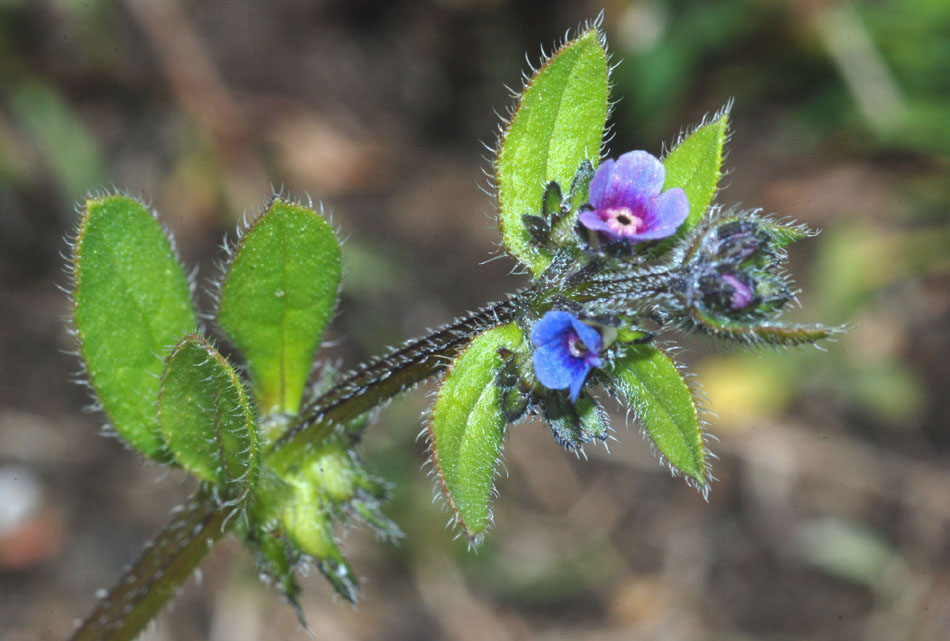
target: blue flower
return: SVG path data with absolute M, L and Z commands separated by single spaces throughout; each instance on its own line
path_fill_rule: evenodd
M 533 358 L 535 374 L 542 385 L 554 390 L 569 389 L 572 402 L 577 400 L 580 391 L 590 370 L 601 365 L 600 353 L 602 346 L 602 336 L 597 329 L 581 321 L 571 313 L 564 311 L 549 311 L 536 323 L 531 333 L 531 340 L 535 347 Z
M 644 241 L 670 237 L 685 220 L 689 212 L 689 205 L 685 192 L 679 188 L 671 188 L 661 193 L 665 178 L 665 168 L 659 160 L 645 151 L 632 151 L 622 155 L 615 161 L 611 159 L 605 160 L 596 171 L 589 185 L 589 203 L 579 215 L 578 221 L 588 229 L 599 232 L 612 241 L 625 241 L 631 245 Z

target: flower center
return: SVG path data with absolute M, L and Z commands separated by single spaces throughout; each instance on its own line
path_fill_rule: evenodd
M 624 235 L 636 234 L 643 230 L 645 226 L 644 220 L 638 216 L 628 207 L 607 208 L 604 213 L 608 216 L 606 223 L 618 233 Z
M 588 354 L 589 350 L 585 344 L 581 341 L 580 337 L 572 332 L 568 339 L 568 351 L 571 357 L 576 358 L 583 358 Z

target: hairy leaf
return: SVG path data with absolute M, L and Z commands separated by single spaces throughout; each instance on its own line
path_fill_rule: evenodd
M 114 429 L 131 445 L 149 457 L 163 461 L 169 460 L 155 412 L 164 357 L 183 336 L 196 329 L 197 323 L 187 279 L 162 228 L 143 204 L 126 196 L 110 195 L 88 199 L 85 203 L 73 255 L 74 293 L 74 320 L 79 349 L 92 385 Z
M 232 499 L 244 496 L 255 485 L 259 470 L 260 448 L 255 415 L 241 381 L 229 363 L 202 337 L 194 335 L 186 337 L 167 358 L 157 409 L 162 432 L 170 450 L 181 465 L 202 480 L 211 483 Z
M 845 331 L 845 326 L 801 325 L 786 325 L 770 321 L 746 322 L 716 317 L 697 309 L 691 309 L 689 319 L 691 328 L 714 337 L 751 345 L 768 345 L 776 347 L 789 347 L 815 343 L 829 339 Z
M 679 187 L 685 191 L 689 204 L 689 215 L 679 229 L 679 235 L 684 234 L 697 225 L 714 198 L 721 175 L 724 146 L 728 135 L 729 111 L 727 106 L 710 121 L 700 126 L 690 134 L 681 140 L 663 160 L 666 173 L 664 189 Z
M 267 209 L 251 226 L 235 249 L 221 290 L 218 320 L 227 335 L 245 355 L 251 375 L 256 399 L 263 414 L 278 412 L 296 413 L 300 406 L 302 393 L 311 369 L 313 356 L 334 309 L 341 276 L 341 260 L 339 244 L 330 226 L 317 211 L 275 198 Z
M 683 376 L 672 360 L 656 347 L 645 345 L 626 345 L 607 367 L 605 384 L 612 393 L 620 397 L 634 412 L 659 453 L 676 470 L 692 480 L 700 491 L 706 494 L 708 483 L 705 447 L 695 400 Z
M 501 405 L 501 392 L 496 381 L 504 362 L 498 351 L 500 347 L 514 352 L 522 347 L 523 336 L 516 324 L 512 323 L 488 330 L 478 335 L 455 361 L 446 375 L 433 406 L 428 428 L 432 460 L 447 500 L 460 524 L 471 539 L 477 541 L 487 528 L 491 520 L 489 504 L 494 470 L 498 461 L 506 420 Z
M 608 108 L 608 62 L 600 32 L 594 27 L 562 47 L 543 64 L 524 89 L 517 108 L 505 132 L 496 160 L 495 175 L 498 191 L 499 219 L 503 240 L 508 250 L 536 275 L 540 274 L 551 261 L 550 253 L 531 244 L 532 238 L 521 216 L 541 212 L 546 186 L 556 181 L 564 192 L 568 189 L 583 160 L 598 164 Z

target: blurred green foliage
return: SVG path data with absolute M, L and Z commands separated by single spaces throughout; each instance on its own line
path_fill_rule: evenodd
M 886 0 L 878 2 L 814 4 L 757 0 L 726 0 L 698 3 L 679 0 L 657 2 L 631 1 L 613 24 L 612 45 L 624 61 L 614 76 L 620 103 L 615 117 L 644 143 L 669 136 L 670 129 L 678 126 L 679 112 L 670 106 L 681 106 L 713 86 L 717 93 L 735 97 L 738 105 L 769 105 L 788 109 L 787 116 L 798 121 L 797 125 L 817 147 L 830 135 L 862 147 L 893 147 L 924 152 L 950 152 L 950 131 L 945 125 L 950 115 L 950 11 L 950 5 L 940 0 Z M 862 115 L 862 92 L 881 88 L 848 85 L 851 72 L 859 85 L 877 81 L 894 86 L 898 124 L 878 131 Z

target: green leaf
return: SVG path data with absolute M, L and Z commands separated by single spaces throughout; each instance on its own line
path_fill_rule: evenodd
M 432 409 L 428 430 L 433 464 L 448 503 L 455 514 L 457 522 L 476 544 L 491 521 L 489 504 L 494 470 L 498 460 L 506 422 L 501 406 L 501 392 L 495 380 L 504 363 L 498 348 L 516 351 L 522 348 L 523 336 L 516 324 L 512 323 L 488 330 L 478 335 L 456 360 L 447 372 Z
M 268 208 L 251 226 L 235 249 L 221 290 L 218 318 L 221 327 L 246 357 L 253 384 L 255 396 L 262 414 L 277 412 L 296 413 L 301 403 L 302 393 L 311 370 L 314 353 L 334 309 L 341 276 L 341 254 L 339 244 L 330 226 L 319 213 L 312 209 L 275 198 Z
M 531 236 L 525 228 L 521 215 L 541 212 L 544 189 L 552 181 L 558 182 L 563 192 L 568 189 L 583 160 L 598 164 L 608 108 L 609 81 L 607 57 L 600 32 L 593 27 L 566 44 L 546 61 L 525 87 L 518 106 L 504 135 L 496 160 L 495 175 L 498 192 L 499 220 L 504 243 L 509 251 L 536 275 L 540 274 L 551 261 L 550 253 L 531 244 Z
M 256 485 L 260 464 L 260 446 L 254 411 L 240 379 L 225 358 L 201 336 L 191 335 L 178 344 L 167 359 L 161 383 L 157 412 L 163 435 L 177 462 L 200 479 L 223 489 L 227 498 L 241 498 Z
M 705 496 L 709 483 L 704 442 L 695 400 L 682 374 L 670 358 L 657 348 L 647 345 L 626 345 L 606 368 L 606 387 L 614 394 L 622 398 L 635 413 L 657 450 L 676 472 L 683 473 Z
M 687 219 L 679 228 L 678 234 L 682 236 L 698 224 L 715 196 L 721 175 L 724 146 L 728 135 L 729 115 L 729 104 L 708 122 L 701 125 L 693 132 L 681 140 L 663 160 L 666 173 L 664 190 L 679 187 L 685 191 L 689 204 L 689 213 Z
M 183 336 L 195 330 L 197 323 L 187 279 L 162 228 L 145 206 L 133 199 L 122 195 L 89 198 L 85 203 L 72 257 L 74 321 L 80 352 L 93 387 L 114 429 L 124 440 L 147 456 L 162 461 L 169 460 L 155 412 L 164 357 Z

